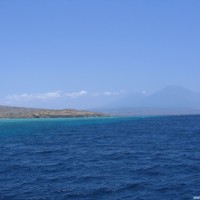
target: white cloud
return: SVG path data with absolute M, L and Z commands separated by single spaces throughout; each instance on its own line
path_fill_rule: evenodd
M 146 96 L 147 92 L 146 90 L 142 90 L 141 92 L 144 96 L 145 94 Z
M 44 93 L 32 93 L 14 94 L 6 96 L 6 100 L 13 101 L 25 101 L 40 100 L 45 101 L 49 100 L 53 100 L 61 98 L 70 98 L 72 99 L 80 97 L 88 94 L 88 92 L 84 90 L 82 90 L 79 92 L 65 93 L 61 91 L 57 91 Z
M 41 93 L 35 94 L 30 94 L 26 93 L 20 94 L 15 94 L 6 96 L 6 99 L 10 100 L 19 101 L 23 101 L 38 100 L 46 100 L 57 99 L 61 97 L 62 96 L 62 92 L 60 91 L 56 91 L 54 92 Z
M 117 96 L 125 93 L 125 91 L 121 90 L 116 92 L 110 91 L 106 91 L 99 93 L 93 93 L 92 96 Z
M 107 96 L 117 96 L 122 94 L 125 93 L 125 92 L 121 90 L 117 92 L 110 91 L 98 92 L 94 93 L 90 93 L 85 90 L 80 90 L 82 91 L 73 92 L 69 92 L 57 91 L 42 93 L 30 93 L 14 94 L 6 96 L 4 100 L 9 103 L 16 103 L 36 101 L 48 101 L 62 99 L 74 99 L 89 95 L 90 97 Z
M 60 98 L 62 96 L 62 92 L 60 91 L 56 91 L 58 92 L 50 92 L 41 94 L 35 95 L 35 98 L 43 100 L 54 99 Z
M 87 95 L 89 93 L 87 91 L 83 90 L 82 90 L 78 92 L 66 93 L 64 95 L 65 97 L 69 97 L 74 99 L 75 98 L 76 98 Z

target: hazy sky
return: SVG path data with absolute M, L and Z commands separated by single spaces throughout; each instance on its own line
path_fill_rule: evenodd
M 0 104 L 17 105 L 63 107 L 81 105 L 80 107 L 96 106 L 122 96 L 126 93 L 146 91 L 150 93 L 168 85 L 181 85 L 196 91 L 200 91 L 200 55 L 200 0 L 169 0 L 165 1 L 155 0 L 65 0 L 34 0 L 30 1 L 24 0 L 10 0 L 8 1 L 0 1 L 0 62 L 1 85 Z

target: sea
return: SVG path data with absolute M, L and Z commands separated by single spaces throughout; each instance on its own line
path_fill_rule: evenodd
M 200 116 L 175 116 L 121 117 L 83 118 L 57 119 L 0 119 L 0 200 L 136 200 L 185 200 L 200 199 Z

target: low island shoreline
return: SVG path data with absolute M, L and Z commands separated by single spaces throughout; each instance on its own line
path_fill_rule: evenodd
M 108 115 L 101 113 L 94 112 L 82 110 L 68 109 L 57 110 L 51 109 L 44 109 L 30 108 L 18 107 L 4 106 L 0 106 L 0 119 L 23 119 L 42 118 L 64 118 L 91 117 L 104 117 L 108 116 Z

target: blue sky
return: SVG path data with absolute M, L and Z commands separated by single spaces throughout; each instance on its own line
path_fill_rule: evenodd
M 11 1 L 0 1 L 0 65 L 1 81 L 0 104 L 40 107 L 74 107 L 81 108 L 101 105 L 112 101 L 123 96 L 128 93 L 146 91 L 150 93 L 169 85 L 181 85 L 195 91 L 200 91 L 199 67 L 200 59 L 200 26 L 199 22 L 200 16 L 200 0 L 170 0 L 166 1 L 154 0 L 95 0 L 58 0 L 37 0 L 31 1 L 23 0 Z

